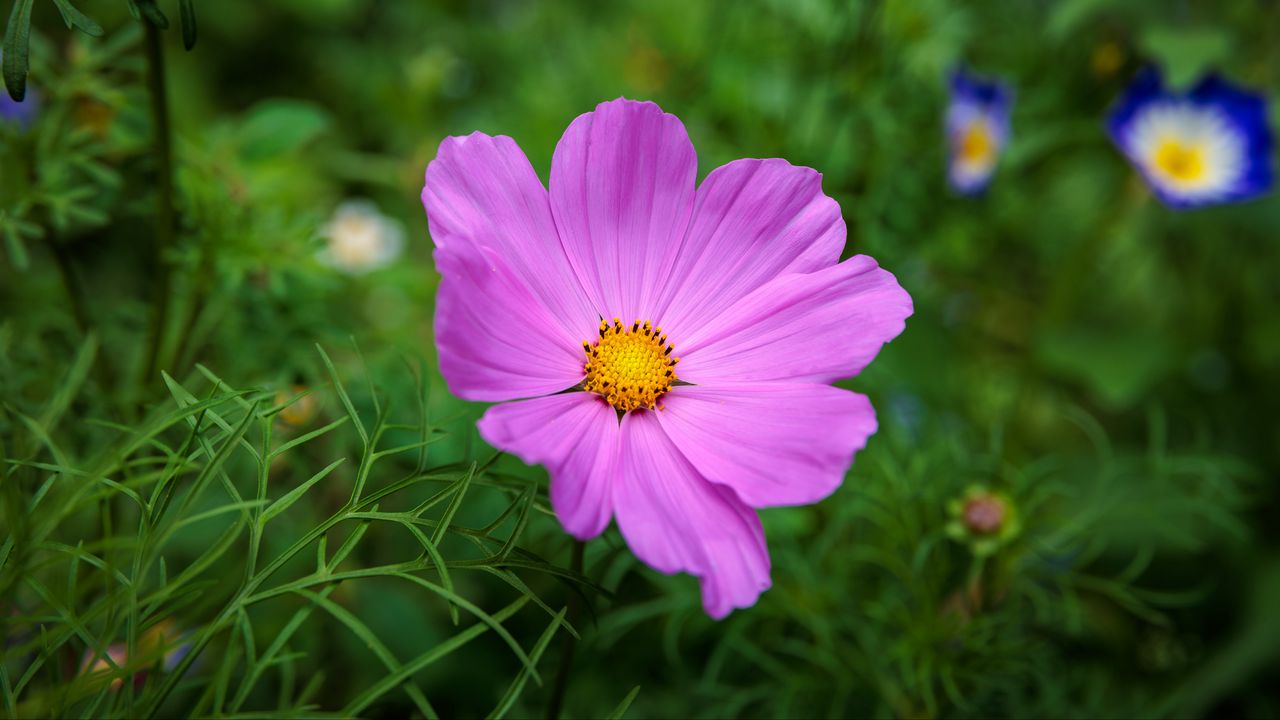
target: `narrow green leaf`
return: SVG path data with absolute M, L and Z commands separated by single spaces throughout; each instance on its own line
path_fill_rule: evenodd
M 255 499 L 251 500 L 243 500 L 191 515 L 174 524 L 173 531 L 226 513 L 245 510 L 265 505 L 267 501 Z
M 504 717 L 521 694 L 530 676 L 526 669 L 522 668 L 498 704 L 488 716 L 492 720 Z M 535 665 L 549 645 L 557 629 L 564 625 L 564 619 L 568 608 L 563 608 L 556 615 L 535 644 L 530 653 L 530 659 Z
M 371 525 L 372 521 L 367 520 L 360 522 L 330 559 L 327 562 L 326 570 L 331 573 L 334 570 L 353 552 L 357 544 L 361 541 Z
M 17 717 L 16 703 L 9 677 L 7 668 L 7 664 L 0 664 L 0 698 L 3 702 L 3 706 L 7 717 Z
M 197 402 L 195 396 L 188 391 L 166 372 L 161 370 L 162 377 L 179 407 L 186 411 L 199 407 L 201 411 L 208 410 L 207 415 L 209 419 L 224 430 L 231 431 L 233 427 L 217 413 L 213 411 L 213 407 L 230 399 L 234 399 L 243 405 L 243 400 L 240 396 L 245 394 L 249 391 L 238 391 L 233 395 L 210 399 L 205 401 Z M 244 433 L 240 432 L 238 441 L 256 460 L 261 461 L 261 457 L 255 447 L 242 437 Z M 188 422 L 195 424 L 195 419 L 191 418 Z M 197 414 L 188 412 L 187 417 Z
M 529 516 L 536 494 L 531 486 L 527 493 L 518 498 L 514 504 L 520 505 L 520 509 L 515 526 L 496 558 L 499 562 L 506 560 L 514 549 L 519 538 L 523 533 L 528 521 Z
M 448 571 L 447 565 L 437 548 L 413 522 L 404 518 L 399 518 L 395 520 L 412 533 L 421 545 L 440 575 L 442 583 L 448 591 L 453 592 L 453 583 Z M 451 602 L 448 606 L 451 620 L 456 627 L 460 621 L 457 605 Z
M 379 459 L 383 457 L 396 454 L 410 450 L 422 448 L 426 446 L 440 441 L 444 437 L 435 437 L 420 441 L 417 441 L 387 449 L 381 450 L 373 454 L 373 459 Z
M 295 438 L 283 444 L 270 453 L 269 459 L 273 459 L 283 454 L 289 450 L 299 445 L 303 444 L 336 428 L 349 421 L 349 418 L 344 416 L 322 427 Z
M 16 227 L 10 224 L 6 224 L 4 228 L 4 236 L 7 250 L 16 268 L 21 271 L 28 270 L 30 262 L 26 247 Z
M 159 9 L 154 0 L 132 0 L 144 20 L 154 26 L 162 30 L 169 28 L 169 22 L 167 18 Z
M 473 603 L 440 585 L 409 573 L 422 568 L 421 562 L 408 562 L 381 566 L 321 576 L 307 576 L 246 597 L 241 602 L 245 605 L 255 604 L 271 598 L 295 592 L 300 589 L 341 580 L 372 577 L 395 577 L 418 585 L 447 600 L 455 603 L 487 625 L 508 645 L 522 664 L 527 666 L 536 683 L 541 684 L 540 676 L 530 662 L 524 650 L 496 616 L 492 616 Z M 264 571 L 263 576 L 269 575 L 269 571 Z M 526 603 L 529 598 L 522 598 Z
M 522 594 L 528 597 L 550 617 L 555 617 L 557 611 L 554 610 L 525 583 L 515 573 L 505 569 L 489 566 L 480 566 L 476 568 L 500 579 Z M 567 621 L 562 624 L 566 631 L 576 639 L 581 639 L 580 633 Z
M 370 448 L 368 434 L 355 409 L 339 377 L 335 367 L 327 354 L 320 345 L 316 343 L 316 348 L 320 355 L 342 404 L 352 421 L 366 449 Z
M 641 688 L 640 686 L 635 686 L 619 704 L 617 707 L 606 716 L 606 720 L 621 720 L 637 696 Z
M 197 35 L 197 28 L 195 15 L 192 0 L 179 0 L 180 19 L 181 31 L 184 48 L 188 51 L 192 50 L 196 43 Z
M 432 543 L 438 547 L 448 529 L 453 517 L 459 508 L 475 472 L 476 467 L 473 463 L 469 472 L 457 482 L 457 488 L 454 495 L 444 513 L 432 537 Z
M 233 449 L 244 442 L 244 437 L 251 423 L 257 419 L 254 412 L 250 410 L 241 421 L 239 425 L 226 436 L 221 447 L 211 457 L 208 463 L 201 469 L 180 506 L 183 513 L 197 497 L 201 494 L 211 478 L 218 474 L 230 456 Z
M 244 676 L 230 705 L 230 710 L 233 714 L 238 711 L 265 670 L 277 661 L 277 656 L 298 629 L 314 610 L 315 605 L 307 605 L 298 609 L 281 630 L 277 632 L 269 646 L 257 660 L 249 663 L 245 670 Z M 317 594 L 321 597 L 326 597 L 338 587 L 334 584 L 324 588 Z
M 189 565 L 170 582 L 168 586 L 160 589 L 153 600 L 147 607 L 144 614 L 150 614 L 166 600 L 172 597 L 176 591 L 192 581 L 230 549 L 237 540 L 246 524 L 244 520 L 240 520 L 227 528 L 215 543 L 203 554 Z
M 85 15 L 67 0 L 54 0 L 54 3 L 68 28 L 74 28 L 88 35 L 95 37 L 100 37 L 104 35 L 103 29 L 97 22 Z
M 487 623 L 479 622 L 460 632 L 409 662 L 403 665 L 399 671 L 389 675 L 353 699 L 341 713 L 346 716 L 358 716 L 372 703 L 387 692 L 396 687 L 405 679 L 439 659 L 446 656 L 492 627 Z M 528 602 L 528 598 L 520 598 L 494 614 L 491 619 L 500 623 L 513 615 Z
M 11 98 L 16 101 L 22 101 L 25 96 L 29 60 L 28 55 L 32 0 L 15 0 L 10 15 L 3 42 L 3 75 L 5 84 Z
M 91 333 L 82 344 L 70 369 L 51 400 L 47 404 L 39 419 L 40 424 L 47 432 L 52 431 L 64 412 L 78 392 L 88 375 L 97 353 L 98 343 L 95 335 Z
M 370 628 L 349 611 L 323 596 L 306 590 L 299 590 L 298 593 L 319 606 L 344 625 L 364 643 L 367 648 L 393 673 L 402 667 L 391 651 L 387 648 Z M 437 716 L 435 712 L 416 683 L 410 681 L 406 683 L 405 691 L 425 717 Z
M 341 464 L 345 462 L 345 458 L 339 458 L 290 491 L 270 505 L 263 513 L 259 522 L 264 525 L 273 518 L 286 510 L 301 498 L 303 494 Z
M 392 575 L 417 584 L 455 603 L 475 616 L 483 622 L 491 623 L 494 631 L 505 641 L 538 685 L 542 684 L 541 678 L 532 662 L 516 640 L 502 624 L 496 615 L 490 616 L 477 606 L 452 592 L 423 578 L 404 572 L 394 572 Z M 520 598 L 525 602 L 529 598 Z

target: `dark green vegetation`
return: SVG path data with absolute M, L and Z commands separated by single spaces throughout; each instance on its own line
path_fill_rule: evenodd
M 1102 114 L 1143 61 L 1162 61 L 1180 83 L 1212 64 L 1252 88 L 1280 91 L 1280 6 L 1263 2 L 988 2 L 405 2 L 362 0 L 135 2 L 142 18 L 164 13 L 169 29 L 148 28 L 119 0 L 78 0 L 103 37 L 66 28 L 57 2 L 16 0 L 4 73 L 17 78 L 18 26 L 30 6 L 29 86 L 43 106 L 29 130 L 0 125 L 0 537 L 0 716 L 342 715 L 544 716 L 563 688 L 564 715 L 648 717 L 812 716 L 1274 716 L 1280 712 L 1280 531 L 1280 422 L 1280 198 L 1184 214 L 1160 206 L 1103 136 Z M 587 545 L 581 566 L 546 505 L 544 472 L 488 450 L 472 428 L 483 407 L 450 398 L 434 366 L 431 323 L 435 276 L 418 188 L 441 137 L 479 130 L 516 137 L 545 179 L 555 141 L 572 117 L 616 96 L 653 99 L 687 123 L 704 172 L 738 156 L 777 156 L 820 169 L 849 226 L 848 254 L 869 253 L 897 275 L 916 301 L 907 329 L 851 387 L 872 395 L 882 426 L 836 495 L 814 507 L 765 511 L 775 585 L 756 606 L 715 624 L 702 613 L 694 579 L 662 576 L 638 564 L 614 530 Z M 945 70 L 958 59 L 1015 84 L 1014 141 L 988 194 L 970 201 L 946 192 L 941 141 Z M 406 226 L 406 253 L 389 267 L 349 277 L 316 260 L 322 227 L 347 197 L 368 197 Z M 1000 491 L 1017 509 L 1019 531 L 991 551 L 948 534 L 953 502 L 974 485 Z M 195 648 L 166 672 L 157 628 L 178 628 Z M 92 675 L 82 668 L 116 644 L 125 652 Z M 155 141 L 167 106 L 172 142 Z M 567 676 L 561 659 L 579 635 Z

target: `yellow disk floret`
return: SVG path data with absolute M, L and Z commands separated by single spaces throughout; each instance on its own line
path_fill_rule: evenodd
M 586 354 L 584 390 L 598 394 L 619 410 L 627 412 L 642 408 L 657 409 L 657 403 L 677 379 L 673 369 L 680 359 L 672 356 L 673 349 L 660 327 L 653 327 L 649 321 L 634 321 L 629 327 L 624 325 L 619 318 L 614 318 L 612 324 L 602 320 L 599 329 L 599 337 L 595 342 L 583 341 L 583 348 Z
M 1154 152 L 1153 163 L 1156 169 L 1164 174 L 1171 180 L 1177 182 L 1192 183 L 1201 179 L 1206 169 L 1203 147 L 1198 144 L 1181 142 L 1171 139 L 1165 139 L 1159 143 Z
M 957 152 L 960 162 L 976 165 L 986 165 L 992 163 L 997 152 L 996 141 L 993 133 L 987 122 L 982 120 L 975 120 L 961 133 L 958 144 Z

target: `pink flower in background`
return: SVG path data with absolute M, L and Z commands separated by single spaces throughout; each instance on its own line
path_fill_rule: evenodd
M 817 502 L 838 488 L 854 456 L 878 426 L 867 397 L 829 385 L 857 373 L 903 328 L 912 301 L 893 276 L 864 255 L 840 262 L 846 231 L 837 203 L 822 193 L 820 174 L 777 159 L 743 159 L 721 166 L 695 186 L 697 157 L 682 123 L 655 105 L 618 99 L 574 119 L 555 149 L 548 192 L 513 139 L 480 134 L 447 138 L 427 170 L 423 197 L 441 275 L 435 320 L 441 370 L 452 392 L 468 400 L 497 402 L 478 423 L 481 435 L 494 446 L 549 469 L 551 503 L 565 530 L 582 540 L 598 536 L 613 517 L 637 557 L 664 573 L 687 572 L 700 578 L 706 612 L 717 618 L 753 603 L 770 584 L 770 562 L 756 508 Z

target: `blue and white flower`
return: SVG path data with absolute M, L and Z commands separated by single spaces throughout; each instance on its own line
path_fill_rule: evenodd
M 1268 191 L 1273 181 L 1272 154 L 1273 138 L 1268 125 L 1266 100 L 1261 96 L 1236 87 L 1214 74 L 1206 77 L 1184 94 L 1165 88 L 1159 74 L 1151 68 L 1142 72 L 1113 109 L 1106 124 L 1113 142 L 1143 175 L 1156 196 L 1172 208 L 1188 208 L 1244 200 Z
M 953 72 L 950 78 L 951 97 L 946 119 L 949 164 L 948 177 L 951 187 L 962 194 L 974 194 L 983 191 L 991 180 L 1001 155 L 1010 138 L 1010 117 L 1012 105 L 1012 92 L 1004 83 L 974 75 L 961 69 Z

